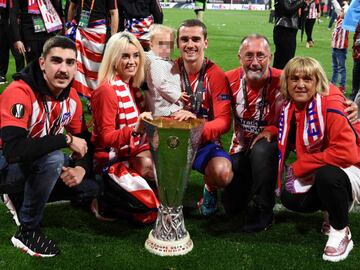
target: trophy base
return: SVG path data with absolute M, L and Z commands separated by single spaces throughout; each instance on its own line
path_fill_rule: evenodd
M 193 248 L 193 243 L 190 237 L 189 233 L 182 239 L 174 241 L 165 241 L 157 239 L 153 236 L 153 230 L 151 230 L 149 234 L 148 238 L 145 243 L 145 248 L 150 252 L 157 255 L 162 256 L 173 256 L 184 255 L 191 251 Z

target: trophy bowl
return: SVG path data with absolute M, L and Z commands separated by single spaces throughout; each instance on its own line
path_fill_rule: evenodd
M 192 119 L 184 121 L 180 121 L 165 117 L 155 117 L 152 121 L 145 120 L 145 129 L 149 140 L 150 148 L 154 164 L 154 173 L 159 193 L 160 205 L 158 214 L 154 229 L 150 231 L 148 238 L 145 242 L 145 248 L 152 253 L 162 256 L 170 256 L 183 255 L 191 251 L 193 247 L 193 243 L 188 232 L 185 227 L 184 219 L 182 209 L 182 202 L 185 190 L 191 171 L 192 165 L 197 149 L 199 145 L 204 124 L 204 120 L 196 119 Z

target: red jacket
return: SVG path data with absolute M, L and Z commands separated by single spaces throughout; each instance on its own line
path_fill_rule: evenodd
M 330 94 L 326 97 L 327 103 L 327 112 L 325 121 L 325 137 L 322 151 L 315 153 L 307 153 L 306 149 L 300 144 L 298 138 L 296 141 L 296 146 L 297 160 L 292 165 L 295 176 L 302 177 L 308 175 L 317 169 L 325 165 L 332 165 L 338 167 L 345 168 L 354 165 L 360 168 L 360 151 L 359 140 L 354 132 L 354 129 L 360 134 L 360 122 L 354 124 L 352 129 L 345 114 L 341 115 L 335 112 L 329 112 L 329 109 L 338 111 L 343 113 L 345 108 L 344 102 L 345 100 L 344 96 L 341 94 L 337 88 L 331 85 L 330 90 Z M 296 119 L 302 119 L 305 110 L 296 112 L 295 113 Z M 296 137 L 301 136 L 299 127 L 297 131 Z

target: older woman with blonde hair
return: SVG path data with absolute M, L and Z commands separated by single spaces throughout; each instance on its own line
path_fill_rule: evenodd
M 98 87 L 91 97 L 91 106 L 93 113 L 94 126 L 92 136 L 92 140 L 95 146 L 94 161 L 95 171 L 103 175 L 104 187 L 104 195 L 93 203 L 92 210 L 98 218 L 107 219 L 120 217 L 119 215 L 129 217 L 133 220 L 143 223 L 153 222 L 156 218 L 156 213 L 159 202 L 150 186 L 153 179 L 154 179 L 152 161 L 149 149 L 142 127 L 142 119 L 152 119 L 151 112 L 143 112 L 144 102 L 139 87 L 144 77 L 144 52 L 138 40 L 130 33 L 121 32 L 114 35 L 109 39 L 99 71 L 98 78 Z
M 307 57 L 295 57 L 286 65 L 281 78 L 281 90 L 286 99 L 281 113 L 278 131 L 279 165 L 278 180 L 280 185 L 281 176 L 285 176 L 285 183 L 281 191 L 281 200 L 285 207 L 294 211 L 306 213 L 320 210 L 327 211 L 329 215 L 329 229 L 326 233 L 328 238 L 323 254 L 323 259 L 334 262 L 344 260 L 353 248 L 353 243 L 348 223 L 348 214 L 350 206 L 359 201 L 360 195 L 360 145 L 358 135 L 359 123 L 350 124 L 344 112 L 345 106 L 345 98 L 338 88 L 328 82 L 324 71 L 317 60 Z M 285 169 L 285 153 L 292 150 L 296 150 L 296 160 Z

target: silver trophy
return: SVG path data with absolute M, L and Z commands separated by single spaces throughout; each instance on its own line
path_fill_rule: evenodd
M 160 205 L 158 214 L 154 229 L 150 231 L 148 238 L 145 243 L 146 249 L 152 253 L 162 256 L 168 256 L 183 255 L 191 251 L 193 247 L 193 243 L 188 232 L 185 227 L 184 219 L 182 209 L 182 202 L 185 188 L 191 172 L 192 165 L 201 137 L 204 124 L 204 120 L 194 119 L 186 121 L 179 121 L 163 117 L 156 117 L 151 121 L 145 121 L 145 127 L 149 140 L 155 167 L 155 177 L 159 193 Z

